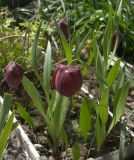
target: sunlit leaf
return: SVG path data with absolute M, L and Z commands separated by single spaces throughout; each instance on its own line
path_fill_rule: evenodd
M 51 74 L 52 68 L 51 51 L 51 45 L 49 41 L 48 40 L 47 51 L 46 49 L 45 60 L 43 74 L 43 81 L 45 89 L 45 90 L 47 93 L 45 94 L 48 94 L 49 93 L 50 85 Z
M 113 84 L 119 72 L 120 64 L 120 60 L 117 60 L 112 68 L 109 73 L 106 79 L 106 81 L 109 87 L 110 88 Z
M 87 135 L 90 128 L 91 118 L 91 111 L 89 107 L 90 107 L 88 102 L 86 101 L 88 100 L 83 100 L 83 101 L 80 112 L 80 120 L 79 124 L 80 122 L 79 126 L 82 133 L 85 139 L 87 139 Z
M 106 124 L 108 119 L 108 109 L 109 95 L 109 89 L 107 88 L 106 87 L 102 93 L 101 91 L 101 96 L 99 106 L 99 112 L 102 123 L 103 126 L 105 127 Z

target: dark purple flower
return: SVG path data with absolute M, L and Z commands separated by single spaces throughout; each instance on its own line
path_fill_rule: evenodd
M 123 35 L 119 29 L 118 31 L 116 31 L 112 34 L 111 45 L 111 49 L 113 50 L 114 49 L 117 38 L 118 38 L 117 47 L 118 47 L 123 38 Z
M 66 38 L 68 38 L 69 34 L 69 23 L 67 19 L 63 19 L 59 21 L 58 24 L 59 26 Z
M 68 97 L 72 96 L 77 93 L 80 89 L 82 85 L 82 75 L 81 71 L 79 67 L 71 67 L 64 65 L 59 65 L 56 69 L 53 75 L 52 79 L 51 83 L 52 81 L 52 88 L 57 89 L 57 90 L 60 94 Z
M 9 62 L 6 66 L 4 70 L 4 78 L 6 82 L 10 88 L 15 88 L 20 84 L 24 74 L 24 70 L 22 66 L 19 64 L 14 64 L 16 63 L 12 61 L 10 62 Z

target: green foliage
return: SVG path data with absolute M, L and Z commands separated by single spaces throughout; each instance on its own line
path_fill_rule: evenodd
M 2 156 L 7 143 L 8 138 L 12 129 L 13 122 L 14 116 L 14 111 L 11 115 L 8 120 L 7 119 L 8 117 L 9 110 L 12 104 L 12 96 L 9 94 L 5 93 L 4 96 L 4 100 L 2 104 L 1 102 L 0 109 L 0 159 L 2 159 Z M 5 121 L 7 120 L 7 122 Z
M 16 103 L 17 107 L 17 111 L 26 122 L 33 128 L 35 127 L 33 123 L 33 120 L 29 114 L 26 110 L 20 103 Z
M 120 60 L 117 60 L 110 71 L 106 78 L 106 82 L 107 82 L 109 89 L 113 84 L 118 75 L 120 67 Z
M 91 119 L 91 115 L 92 117 L 91 112 L 90 105 L 86 99 L 84 99 L 81 107 L 80 114 L 80 120 L 79 124 L 80 122 L 79 126 L 82 133 L 85 139 L 87 139 L 88 134 L 89 130 L 91 127 L 90 128 Z
M 37 73 L 38 65 L 38 53 L 39 55 L 38 46 L 39 36 L 41 28 L 41 24 L 43 23 L 40 23 L 37 31 L 35 37 L 33 44 L 32 51 L 32 58 L 31 60 L 33 68 Z
M 71 63 L 72 59 L 72 52 L 69 44 L 68 43 L 66 38 L 63 33 L 58 26 L 56 27 L 58 28 L 61 38 L 62 45 L 64 49 L 66 57 L 68 63 Z
M 118 97 L 114 100 L 117 101 L 113 103 L 117 106 L 114 106 L 115 110 L 115 112 L 110 126 L 108 132 L 108 134 L 118 121 L 122 115 L 124 110 L 125 105 L 128 94 L 128 91 L 130 86 L 130 82 L 125 82 L 122 88 L 120 88 L 120 90 L 116 96 Z
M 0 110 L 0 133 L 1 133 L 3 128 L 8 115 L 10 107 L 11 107 L 12 103 L 12 99 L 11 98 L 12 96 L 11 95 L 6 93 L 4 96 L 4 100 L 2 106 L 2 108 Z
M 77 142 L 75 142 L 72 147 L 72 151 L 73 159 L 75 160 L 79 160 L 80 158 L 80 152 L 79 143 Z
M 50 88 L 50 83 L 52 67 L 51 49 L 51 45 L 49 41 L 48 42 L 48 43 L 45 57 L 43 75 L 43 83 L 41 79 L 39 79 L 43 88 L 44 92 L 45 95 L 48 103 L 46 104 L 49 106 L 44 107 L 44 105 L 41 96 L 39 92 L 35 86 L 34 83 L 24 76 L 22 82 L 25 89 L 32 100 L 34 105 L 38 110 L 43 117 L 46 124 L 48 128 L 48 131 L 51 137 L 51 144 L 54 151 L 58 146 L 60 138 L 61 140 L 64 136 L 64 140 L 66 135 L 63 125 L 65 120 L 68 107 L 69 103 L 69 99 L 66 97 L 60 95 L 56 92 L 55 94 L 55 90 L 51 95 Z M 40 28 L 38 28 L 35 38 L 34 45 L 34 47 L 36 51 L 37 47 L 39 37 L 39 32 Z M 33 64 L 37 64 L 36 54 L 37 53 L 33 54 L 33 59 L 35 60 Z M 37 79 L 39 75 L 37 70 L 39 68 L 36 68 L 36 69 L 34 69 L 37 77 Z M 52 97 L 51 101 L 50 99 L 49 101 L 49 97 Z M 36 40 L 36 44 L 35 46 L 35 42 Z M 37 67 L 36 65 L 33 67 Z
M 2 157 L 4 150 L 6 146 L 7 141 L 11 131 L 13 123 L 14 116 L 14 112 L 13 111 L 7 122 L 0 135 L 0 145 L 1 143 L 0 152 L 0 159 L 2 159 Z
M 0 63 L 0 74 L 7 62 L 11 60 L 20 61 L 25 67 L 28 73 L 32 63 L 32 67 L 43 91 L 40 93 L 34 82 L 26 77 L 24 77 L 22 82 L 25 89 L 32 101 L 34 105 L 43 117 L 47 127 L 50 138 L 49 140 L 54 151 L 61 144 L 67 147 L 68 143 L 68 132 L 64 124 L 66 119 L 67 111 L 71 113 L 69 105 L 73 105 L 69 103 L 69 99 L 60 95 L 55 91 L 52 90 L 50 85 L 53 66 L 53 54 L 56 50 L 58 53 L 64 53 L 62 58 L 57 56 L 58 64 L 64 56 L 66 59 L 66 63 L 70 65 L 73 62 L 83 68 L 83 75 L 87 76 L 91 64 L 94 63 L 96 75 L 99 85 L 98 89 L 99 91 L 98 99 L 90 100 L 85 96 L 82 95 L 82 104 L 80 110 L 79 125 L 75 131 L 78 131 L 77 136 L 79 136 L 80 130 L 85 141 L 92 139 L 94 139 L 98 150 L 100 149 L 106 138 L 111 132 L 115 125 L 119 122 L 124 110 L 129 88 L 134 82 L 129 83 L 133 78 L 130 71 L 126 68 L 121 68 L 122 64 L 121 59 L 115 58 L 115 54 L 123 54 L 130 53 L 132 60 L 134 47 L 133 43 L 134 39 L 134 23 L 133 19 L 134 9 L 133 3 L 126 0 L 114 1 L 94 1 L 90 0 L 77 2 L 72 0 L 66 1 L 62 0 L 53 1 L 42 1 L 39 12 L 29 20 L 19 24 L 17 26 L 12 14 L 7 9 L 6 11 L 2 10 L 0 12 Z M 9 110 L 10 100 L 5 101 L 1 104 L 0 115 L 0 130 L 1 132 L 5 124 L 6 116 Z M 70 23 L 70 31 L 68 39 L 67 39 L 55 22 L 62 18 L 67 18 Z M 33 123 L 31 118 L 24 108 L 18 103 L 18 111 L 25 120 L 33 127 Z M 80 150 L 78 142 L 75 142 L 72 147 L 73 158 L 77 160 L 80 158 Z M 112 48 L 112 37 L 115 31 L 120 31 L 122 35 L 121 40 L 120 40 L 119 34 L 116 39 L 114 48 Z M 29 12 L 27 9 L 18 9 L 19 16 L 24 15 Z M 111 119 L 108 114 L 109 110 L 113 112 L 113 116 Z M 122 140 L 121 148 L 123 154 L 123 142 Z M 111 93 L 113 93 L 113 98 L 110 99 Z M 9 108 L 4 108 L 3 105 L 7 105 Z M 8 135 L 10 131 L 10 126 L 7 131 Z M 11 126 L 13 116 L 10 120 L 10 124 Z M 60 40 L 57 33 L 59 32 L 60 36 Z M 78 120 L 74 120 L 78 125 Z M 23 16 L 23 22 L 25 19 Z
M 108 61 L 109 55 L 111 44 L 112 31 L 112 27 L 113 23 L 112 22 L 112 17 L 108 22 L 105 33 L 104 33 L 103 48 L 104 62 L 105 69 L 106 69 L 108 64 L 107 65 Z
M 29 95 L 32 100 L 34 105 L 38 110 L 40 113 L 44 118 L 46 122 L 47 124 L 48 122 L 46 115 L 46 112 L 44 106 L 44 104 L 38 90 L 37 89 L 34 84 L 34 83 L 24 76 L 22 82 L 25 89 Z
M 51 45 L 49 41 L 48 40 L 47 50 L 45 56 L 45 60 L 43 74 L 43 80 L 45 91 L 46 96 L 47 96 L 49 102 L 49 98 L 47 94 L 49 93 L 50 85 L 51 73 L 52 69 L 51 54 Z
M 96 118 L 95 129 L 95 135 L 97 148 L 100 149 L 101 145 L 102 145 L 103 139 L 104 138 L 103 135 L 102 131 L 102 127 L 99 114 L 98 107 L 96 112 L 97 112 Z
M 60 96 L 58 92 L 56 92 L 55 101 L 53 102 L 54 106 L 52 107 L 53 109 L 53 118 L 52 116 L 53 120 L 54 126 L 53 126 L 55 130 L 56 134 L 57 132 L 57 136 L 58 138 L 61 134 L 61 131 L 63 127 L 63 124 L 65 120 L 68 107 L 69 103 L 69 99 L 67 97 L 61 96 Z

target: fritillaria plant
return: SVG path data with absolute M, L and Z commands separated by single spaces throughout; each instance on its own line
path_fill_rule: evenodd
M 41 76 L 38 71 L 38 62 L 37 43 L 39 35 L 40 27 L 41 26 L 39 26 L 35 39 L 33 46 L 32 63 L 33 68 L 38 79 L 44 91 L 44 97 L 46 101 L 45 103 L 39 92 L 34 84 L 34 83 L 24 76 L 22 82 L 25 89 L 31 98 L 35 107 L 36 107 L 42 116 L 48 129 L 49 141 L 50 145 L 52 149 L 54 158 L 57 159 L 61 159 L 59 150 L 59 146 L 61 143 L 66 145 L 66 142 L 64 137 L 66 137 L 66 132 L 64 126 L 64 121 L 65 121 L 69 105 L 69 99 L 79 91 L 82 85 L 82 74 L 80 68 L 76 66 L 72 67 L 68 65 L 57 65 L 52 75 L 52 71 L 54 67 L 52 63 L 51 52 L 51 45 L 49 41 L 48 42 L 45 58 L 43 73 L 43 79 Z

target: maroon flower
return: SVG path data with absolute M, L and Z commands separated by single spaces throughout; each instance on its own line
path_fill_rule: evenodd
M 111 47 L 112 51 L 114 49 L 117 38 L 118 38 L 118 40 L 117 47 L 118 47 L 123 38 L 123 35 L 119 29 L 118 31 L 116 31 L 112 34 L 111 45 Z
M 62 31 L 66 38 L 68 38 L 69 32 L 69 23 L 67 19 L 63 19 L 59 21 L 58 24 L 58 25 Z
M 80 89 L 82 85 L 82 75 L 81 71 L 79 67 L 71 67 L 63 65 L 59 65 L 56 69 L 53 75 L 52 79 L 51 83 L 52 81 L 52 87 L 53 89 L 57 89 L 57 90 L 60 94 L 68 97 L 72 96 L 77 93 Z
M 16 63 L 12 61 L 8 63 L 4 70 L 4 78 L 6 82 L 10 88 L 15 88 L 20 84 L 23 77 L 24 71 L 23 67 L 19 64 L 14 64 Z

